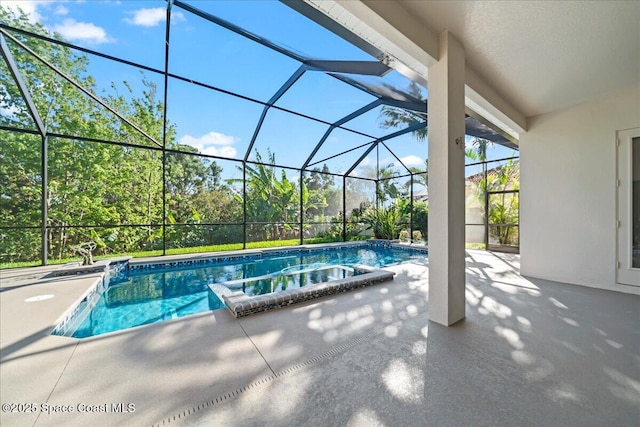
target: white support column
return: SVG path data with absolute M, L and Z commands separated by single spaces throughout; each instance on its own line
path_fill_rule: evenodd
M 428 69 L 429 110 L 428 122 L 429 194 L 429 212 L 428 233 L 429 255 L 429 317 L 431 321 L 448 326 L 453 324 L 465 317 L 465 213 L 464 190 L 465 96 L 465 55 L 462 45 L 449 32 L 440 33 L 439 47 L 440 59 Z

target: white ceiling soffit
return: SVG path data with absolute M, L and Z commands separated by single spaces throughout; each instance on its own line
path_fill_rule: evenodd
M 481 1 L 394 1 L 396 8 L 401 9 L 425 26 L 438 33 L 448 29 L 464 46 L 467 65 L 477 72 L 487 84 L 498 90 L 513 105 L 527 117 L 548 113 L 614 94 L 640 84 L 640 1 Z M 372 9 L 377 10 L 376 2 L 365 1 Z
M 436 42 L 431 55 L 425 50 L 409 39 L 365 5 L 359 1 L 351 1 L 343 2 L 331 0 L 305 0 L 305 3 L 316 9 L 347 30 L 375 48 L 376 53 L 366 49 L 369 53 L 374 55 L 389 66 L 426 86 L 427 80 L 427 67 L 435 62 L 432 55 L 437 52 L 438 46 Z M 303 13 L 308 15 L 296 0 L 280 0 Z M 336 31 L 335 24 L 329 29 Z M 354 41 L 352 36 L 350 41 Z
M 371 2 L 331 0 L 304 0 L 306 4 L 316 9 L 379 51 L 378 57 L 385 63 L 413 80 L 426 86 L 428 75 L 428 67 L 436 62 L 438 57 L 438 34 L 409 14 L 405 8 L 399 7 L 395 1 L 383 1 Z M 526 130 L 526 118 L 505 100 L 479 76 L 467 66 L 466 70 L 467 80 L 465 95 L 467 107 L 499 128 L 514 141 L 519 140 L 519 134 Z M 304 13 L 293 1 L 280 0 Z

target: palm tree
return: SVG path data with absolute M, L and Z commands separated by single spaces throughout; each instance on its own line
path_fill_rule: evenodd
M 413 174 L 413 180 L 409 179 L 405 184 L 406 187 L 410 186 L 413 181 L 413 185 L 421 185 L 428 188 L 428 159 L 425 160 L 425 165 L 423 169 L 415 166 L 409 167 L 409 171 Z
M 403 196 L 403 192 L 394 181 L 395 174 L 393 170 L 393 164 L 388 164 L 388 165 L 380 168 L 377 175 L 378 180 L 376 189 L 377 191 L 377 195 L 378 205 L 384 205 L 388 199 L 393 200 Z
M 281 223 L 287 224 L 297 220 L 296 217 L 299 212 L 299 194 L 295 184 L 289 180 L 284 169 L 278 179 L 275 163 L 275 154 L 268 151 L 268 160 L 264 163 L 260 153 L 256 152 L 256 164 L 245 164 L 246 176 L 246 206 L 248 218 L 269 224 L 268 228 L 272 229 L 272 235 L 268 236 L 265 230 L 265 238 L 272 238 L 279 239 L 284 237 L 284 228 Z M 229 183 L 233 182 L 242 183 L 242 179 L 231 179 Z M 243 168 L 238 166 L 239 171 Z
M 471 143 L 471 147 L 465 150 L 465 155 L 472 160 L 480 162 L 486 161 L 487 148 L 492 147 L 494 142 L 485 139 L 475 137 Z
M 500 244 L 511 244 L 513 227 L 509 225 L 518 223 L 519 209 L 519 198 L 512 193 L 504 193 L 504 191 L 512 190 L 519 191 L 519 180 L 517 179 L 518 163 L 510 159 L 505 164 L 495 168 L 484 178 L 478 184 L 476 195 L 483 205 L 485 198 L 486 192 L 499 192 L 493 195 L 499 199 L 490 202 L 488 212 L 490 224 L 508 224 L 506 225 L 497 225 L 494 229 Z
M 424 113 L 420 113 L 384 105 L 381 110 L 380 117 L 382 121 L 380 125 L 383 129 L 397 128 L 402 125 L 409 126 L 426 120 Z M 407 91 L 410 96 L 421 100 L 426 103 L 426 99 L 422 98 L 420 88 L 415 82 L 411 82 Z M 428 136 L 428 127 L 424 127 L 412 132 L 415 137 L 418 141 L 426 141 Z

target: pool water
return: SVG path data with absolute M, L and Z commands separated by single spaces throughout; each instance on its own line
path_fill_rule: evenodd
M 208 284 L 220 283 L 233 291 L 240 290 L 250 296 L 282 291 L 291 288 L 340 279 L 355 274 L 350 266 L 361 264 L 376 267 L 388 266 L 415 258 L 425 259 L 426 254 L 403 249 L 369 246 L 358 246 L 257 257 L 218 262 L 202 265 L 159 268 L 151 270 L 129 270 L 109 278 L 108 286 L 91 301 L 85 301 L 86 309 L 79 308 L 77 316 L 61 334 L 81 338 L 92 336 L 217 309 L 224 308 L 224 303 L 209 289 Z
M 317 263 L 315 264 L 303 264 L 281 270 L 279 274 L 269 274 L 265 276 L 255 277 L 230 281 L 223 283 L 227 288 L 234 291 L 240 290 L 249 296 L 259 295 L 276 292 L 280 292 L 290 288 L 302 287 L 311 284 L 328 282 L 355 276 L 362 273 L 358 270 L 343 266 L 329 266 Z

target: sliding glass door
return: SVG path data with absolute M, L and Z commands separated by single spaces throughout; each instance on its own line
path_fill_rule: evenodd
M 618 248 L 617 257 L 617 282 L 626 285 L 640 286 L 640 128 L 618 132 L 618 150 L 617 155 L 618 171 L 617 190 L 618 208 L 617 231 Z

